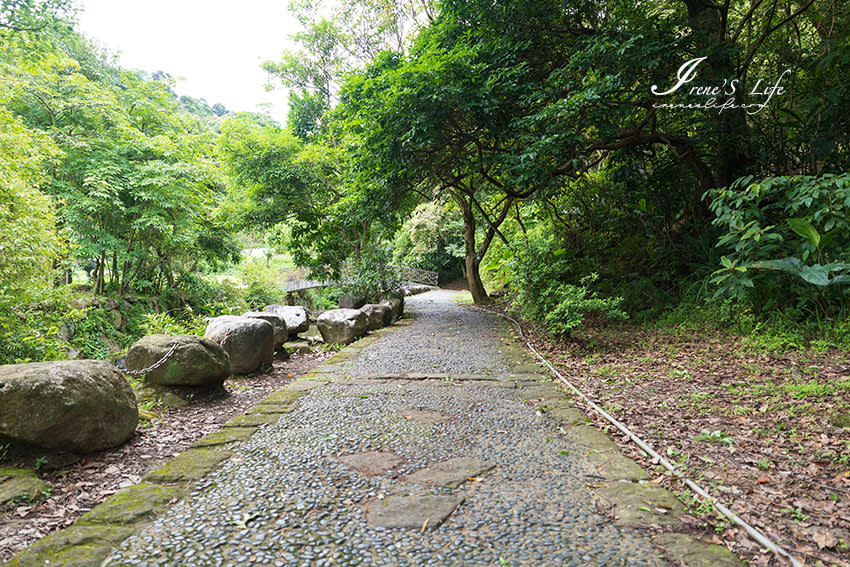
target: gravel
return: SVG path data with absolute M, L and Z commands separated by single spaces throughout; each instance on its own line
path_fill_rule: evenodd
M 559 437 L 552 421 L 536 413 L 508 388 L 435 380 L 325 383 L 296 402 L 295 409 L 235 447 L 236 456 L 194 486 L 190 495 L 122 545 L 113 555 L 111 565 L 167 566 L 188 565 L 328 566 L 332 565 L 443 566 L 523 565 L 534 566 L 664 566 L 651 544 L 639 532 L 616 526 L 597 513 L 586 483 L 598 480 L 597 472 L 572 445 Z M 355 362 L 352 367 L 371 372 L 411 365 L 433 365 L 447 373 L 502 369 L 491 323 L 483 316 L 446 303 L 444 293 L 432 293 L 413 302 L 420 318 L 408 329 L 398 331 L 368 350 L 385 357 Z M 462 505 L 436 529 L 371 528 L 364 520 L 363 504 L 392 496 L 453 494 L 465 497 Z M 497 464 L 495 468 L 453 489 L 414 484 L 405 475 L 453 457 L 477 458 Z M 364 476 L 339 462 L 338 456 L 374 450 L 391 451 L 404 458 L 401 464 L 380 476 Z M 403 417 L 417 414 L 409 409 L 437 411 L 450 416 L 444 423 L 427 423 Z M 423 345 L 463 345 L 427 355 Z M 405 337 L 412 348 L 400 357 L 395 349 Z
M 414 312 L 416 319 L 414 324 L 396 331 L 383 340 L 365 349 L 358 358 L 341 367 L 347 375 L 358 376 L 383 373 L 391 374 L 426 373 L 443 374 L 477 374 L 486 375 L 510 372 L 510 366 L 499 354 L 498 320 L 488 314 L 463 308 L 452 300 L 454 291 L 439 290 L 423 294 L 407 297 L 405 301 L 405 310 Z

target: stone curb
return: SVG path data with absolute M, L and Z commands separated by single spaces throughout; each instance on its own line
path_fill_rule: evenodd
M 616 443 L 591 420 L 582 409 L 575 407 L 560 384 L 548 376 L 517 382 L 517 392 L 523 400 L 536 406 L 538 411 L 552 419 L 562 434 L 582 451 L 599 472 L 598 482 L 587 484 L 595 493 L 598 508 L 610 510 L 618 525 L 654 530 L 651 540 L 670 559 L 688 567 L 745 567 L 738 556 L 722 545 L 704 543 L 692 535 L 675 532 L 686 527 L 679 519 L 685 512 L 685 508 L 672 493 L 651 481 L 651 477 L 638 463 L 622 454 Z M 513 333 L 513 328 L 506 325 L 499 325 L 498 329 L 504 343 L 502 353 L 514 361 L 518 368 L 533 374 L 532 369 L 539 375 L 542 370 L 530 353 Z

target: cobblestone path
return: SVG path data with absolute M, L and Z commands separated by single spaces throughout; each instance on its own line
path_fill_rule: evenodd
M 512 362 L 500 354 L 501 339 L 492 317 L 455 305 L 450 292 L 437 291 L 408 299 L 407 309 L 415 312 L 416 320 L 363 349 L 354 359 L 330 365 L 325 376 L 285 414 L 233 448 L 234 457 L 192 486 L 190 494 L 112 552 L 108 565 L 185 566 L 251 565 L 264 566 L 417 566 L 647 566 L 666 565 L 645 534 L 616 525 L 598 512 L 589 486 L 603 478 L 592 452 L 562 436 L 552 419 L 523 400 L 522 382 L 512 372 Z

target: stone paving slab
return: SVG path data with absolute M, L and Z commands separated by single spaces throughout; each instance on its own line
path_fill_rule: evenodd
M 495 467 L 495 463 L 471 457 L 457 457 L 436 463 L 407 476 L 407 480 L 411 482 L 452 488 L 456 488 L 465 482 L 489 471 Z
M 381 499 L 372 499 L 366 502 L 363 507 L 366 521 L 370 526 L 385 528 L 408 528 L 425 530 L 438 528 L 464 501 L 463 496 L 455 495 L 428 495 L 426 496 L 393 496 Z

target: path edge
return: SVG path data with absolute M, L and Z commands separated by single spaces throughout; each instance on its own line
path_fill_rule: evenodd
M 576 405 L 575 399 L 536 359 L 510 325 L 500 317 L 497 330 L 503 342 L 502 353 L 521 370 L 529 375 L 529 380 L 518 381 L 518 392 L 524 401 L 534 406 L 538 412 L 550 418 L 560 434 L 579 446 L 600 471 L 598 482 L 587 482 L 588 489 L 594 494 L 599 510 L 607 509 L 617 525 L 644 531 L 662 555 L 671 563 L 691 567 L 746 567 L 741 559 L 724 545 L 702 541 L 693 534 L 676 531 L 688 528 L 678 517 L 685 514 L 685 508 L 673 493 L 653 482 L 650 475 L 636 461 L 624 455 L 610 434 L 598 425 L 583 407 Z M 531 378 L 533 368 L 539 376 L 536 380 Z

